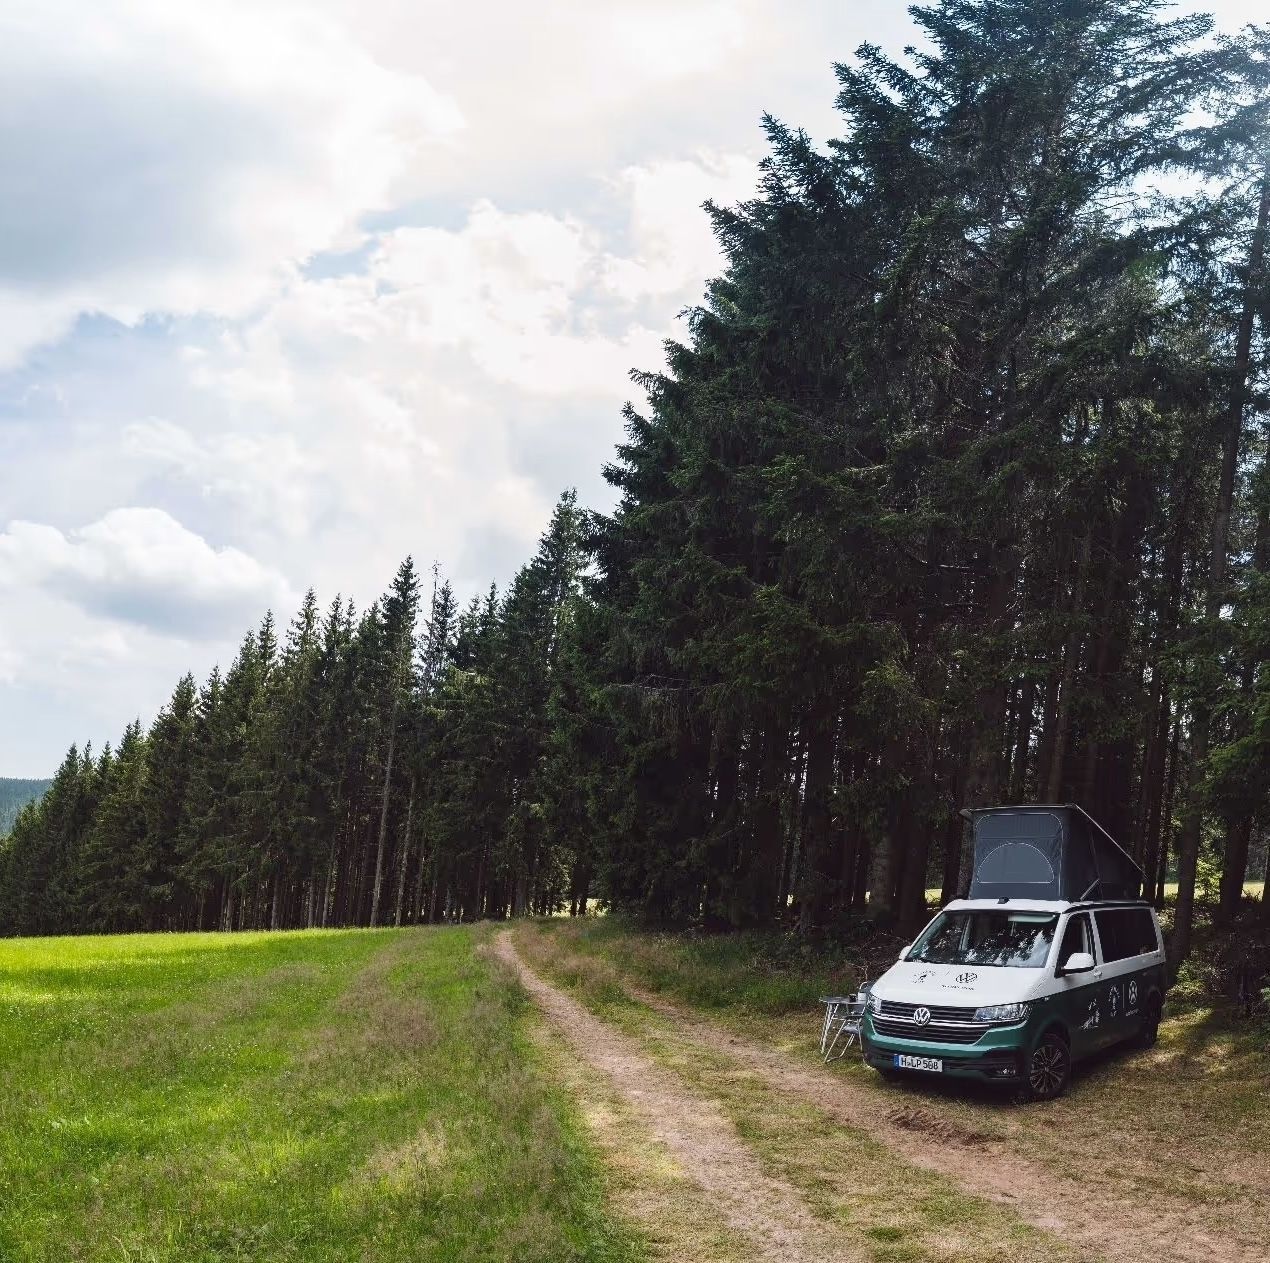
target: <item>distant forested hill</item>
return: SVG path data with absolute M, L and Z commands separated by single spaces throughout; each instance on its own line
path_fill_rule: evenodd
M 18 812 L 26 803 L 41 797 L 51 784 L 51 780 L 0 778 L 0 836 L 5 835 L 13 825 Z

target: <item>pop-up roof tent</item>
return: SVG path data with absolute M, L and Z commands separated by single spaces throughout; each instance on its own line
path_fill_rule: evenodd
M 1144 873 L 1134 860 L 1081 807 L 1070 805 L 1010 806 L 979 809 L 968 812 L 973 826 L 974 865 L 969 894 L 971 898 L 1027 898 L 1071 901 L 1085 899 L 1137 899 L 1141 894 Z

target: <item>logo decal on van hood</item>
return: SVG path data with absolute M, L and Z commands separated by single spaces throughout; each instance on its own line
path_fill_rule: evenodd
M 970 984 L 976 981 L 978 977 L 977 973 L 971 972 L 963 972 L 956 975 L 956 981 L 961 984 Z

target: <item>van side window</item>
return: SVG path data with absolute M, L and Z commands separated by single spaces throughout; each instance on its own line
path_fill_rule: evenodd
M 1087 914 L 1078 914 L 1070 919 L 1065 930 L 1057 960 L 1059 966 L 1065 965 L 1071 954 L 1083 952 L 1094 955 Z
M 1142 908 L 1127 908 L 1095 912 L 1104 959 L 1108 963 L 1154 952 L 1159 948 L 1153 921 L 1149 910 Z
M 1160 949 L 1154 922 L 1150 912 L 1144 908 L 1130 910 L 1128 915 L 1130 930 L 1130 939 L 1136 955 L 1152 953 Z
M 1095 914 L 1099 939 L 1104 963 L 1111 963 L 1125 958 L 1126 954 L 1120 947 L 1120 921 L 1117 913 L 1100 911 Z

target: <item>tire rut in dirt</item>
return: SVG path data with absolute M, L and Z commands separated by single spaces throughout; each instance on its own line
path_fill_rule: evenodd
M 838 1231 L 815 1216 L 795 1187 L 766 1173 L 753 1152 L 714 1104 L 689 1090 L 674 1075 L 658 1066 L 635 1042 L 597 1018 L 576 1001 L 535 974 L 519 956 L 506 933 L 497 940 L 494 952 L 517 973 L 529 994 L 581 1058 L 608 1077 L 618 1091 L 631 1102 L 652 1134 L 668 1149 L 685 1173 L 710 1195 L 728 1225 L 752 1243 L 756 1256 L 770 1263 L 858 1263 L 872 1255 L 843 1241 Z
M 1022 1219 L 1088 1252 L 1081 1257 L 1135 1263 L 1267 1263 L 1266 1246 L 1232 1235 L 1216 1236 L 1193 1222 L 1186 1205 L 1165 1205 L 1157 1194 L 1136 1203 L 1102 1187 L 1095 1164 L 1087 1181 L 1074 1180 L 1018 1154 L 993 1135 L 970 1130 L 910 1103 L 889 1101 L 884 1091 L 854 1082 L 831 1070 L 810 1068 L 776 1049 L 746 1040 L 635 985 L 623 983 L 630 996 L 674 1022 L 677 1037 L 724 1056 L 763 1078 L 773 1089 L 802 1098 L 842 1124 L 865 1131 L 909 1163 L 945 1176 L 969 1193 L 1011 1208 Z M 1114 1161 L 1114 1138 L 1109 1136 L 1106 1161 Z

